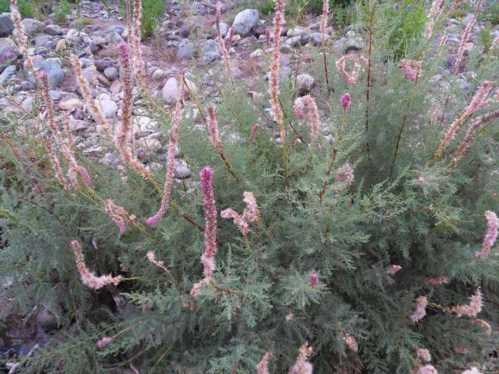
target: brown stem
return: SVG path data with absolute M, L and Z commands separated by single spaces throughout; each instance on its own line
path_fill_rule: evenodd
M 370 158 L 370 150 L 368 137 L 369 135 L 369 109 L 370 99 L 372 84 L 372 55 L 373 33 L 374 10 L 374 6 L 370 4 L 369 14 L 368 35 L 368 57 L 367 76 L 366 99 L 365 121 L 366 143 L 366 151 L 369 160 Z
M 336 147 L 334 147 L 332 153 L 331 159 L 328 168 L 323 184 L 321 191 L 319 195 L 320 201 L 322 203 L 324 195 L 325 195 L 327 189 L 328 183 L 328 181 L 332 172 L 333 168 L 337 155 L 337 151 Z

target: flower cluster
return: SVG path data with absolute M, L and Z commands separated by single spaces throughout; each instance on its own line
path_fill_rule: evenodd
M 426 308 L 428 304 L 428 300 L 426 296 L 419 296 L 416 300 L 416 307 L 414 311 L 411 315 L 410 317 L 411 321 L 415 323 L 423 319 L 426 315 Z
M 466 305 L 457 305 L 449 309 L 450 312 L 455 314 L 459 317 L 465 316 L 470 317 L 475 317 L 481 312 L 483 303 L 482 298 L 482 294 L 479 288 L 475 291 L 475 294 L 470 297 L 470 303 Z
M 428 21 L 427 21 L 424 33 L 424 37 L 427 39 L 431 39 L 433 32 L 434 25 L 436 21 L 442 13 L 444 4 L 444 0 L 434 0 L 431 7 L 430 11 L 427 17 Z
M 421 73 L 422 65 L 422 61 L 413 60 L 407 59 L 402 59 L 400 62 L 399 66 L 404 75 L 407 80 L 413 81 L 417 81 Z
M 320 131 L 320 117 L 317 105 L 315 100 L 311 95 L 307 95 L 302 97 L 297 98 L 294 103 L 294 112 L 297 117 L 301 119 L 306 119 L 309 127 L 309 130 L 311 143 L 314 143 L 317 139 L 319 135 Z
M 118 227 L 121 236 L 125 233 L 128 224 L 134 221 L 135 217 L 129 214 L 126 209 L 114 203 L 113 199 L 106 199 L 104 202 L 104 208 L 106 213 L 114 224 Z
M 266 352 L 263 356 L 259 363 L 256 365 L 257 374 L 270 374 L 268 366 L 269 364 L 269 362 L 272 357 L 272 353 L 270 352 Z
M 165 265 L 163 261 L 157 259 L 154 251 L 148 251 L 146 255 L 147 260 L 154 265 L 159 268 L 166 272 L 169 272 Z
M 354 53 L 350 53 L 343 56 L 336 61 L 336 67 L 339 72 L 347 84 L 351 85 L 355 85 L 359 78 L 361 73 L 365 68 L 368 64 L 368 60 L 364 56 L 355 54 Z
M 92 289 L 97 290 L 102 288 L 108 285 L 112 285 L 116 286 L 124 279 L 120 276 L 114 277 L 110 275 L 97 276 L 88 269 L 85 263 L 82 251 L 81 245 L 78 240 L 74 240 L 69 243 L 72 249 L 75 257 L 75 262 L 83 284 Z
M 493 247 L 496 241 L 498 234 L 499 220 L 497 216 L 494 212 L 490 211 L 486 211 L 485 215 L 487 223 L 487 229 L 483 241 L 481 249 L 479 252 L 475 253 L 475 257 L 487 257 L 490 255 L 492 247 Z
M 313 374 L 313 366 L 308 360 L 311 355 L 313 351 L 312 347 L 306 342 L 300 347 L 298 355 L 294 365 L 289 369 L 288 374 Z
M 244 199 L 242 200 L 246 203 L 246 207 L 244 210 L 242 215 L 238 213 L 234 210 L 230 208 L 226 209 L 221 212 L 221 217 L 225 219 L 233 219 L 234 222 L 238 227 L 244 237 L 247 237 L 249 230 L 249 224 L 258 221 L 259 217 L 259 210 L 256 203 L 256 200 L 252 192 L 243 192 Z

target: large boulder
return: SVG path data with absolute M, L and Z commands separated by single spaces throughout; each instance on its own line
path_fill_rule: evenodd
M 60 61 L 58 58 L 51 58 L 35 62 L 35 67 L 45 72 L 47 75 L 49 86 L 52 89 L 58 87 L 62 82 L 64 80 L 65 74 Z
M 234 32 L 242 36 L 248 35 L 252 29 L 256 26 L 259 20 L 259 14 L 258 10 L 254 9 L 245 9 L 237 14 L 232 25 Z
M 18 51 L 16 46 L 15 44 L 11 39 L 7 38 L 0 38 L 0 71 L 7 65 L 11 63 L 16 59 L 18 55 Z
M 4 13 L 0 14 L 0 37 L 6 37 L 11 35 L 14 29 L 14 26 L 9 13 Z

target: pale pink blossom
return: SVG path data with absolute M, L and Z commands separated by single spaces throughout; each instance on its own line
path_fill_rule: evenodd
M 247 221 L 241 215 L 231 208 L 230 208 L 223 210 L 221 213 L 221 217 L 225 219 L 232 219 L 241 232 L 245 238 L 248 234 L 249 230 L 249 225 Z
M 307 95 L 302 97 L 297 98 L 294 103 L 294 110 L 296 117 L 302 119 L 306 119 L 309 129 L 311 143 L 314 143 L 317 139 L 319 135 L 320 131 L 320 117 L 317 105 L 315 100 L 311 95 Z
M 430 11 L 427 17 L 428 21 L 427 21 L 425 29 L 424 36 L 426 39 L 430 39 L 432 37 L 433 33 L 433 28 L 436 21 L 441 14 L 443 10 L 444 0 L 434 0 L 431 7 Z
M 356 338 L 348 334 L 344 334 L 343 338 L 347 347 L 353 352 L 357 353 L 358 351 L 358 344 Z
M 431 355 L 428 349 L 422 348 L 417 348 L 416 352 L 417 356 L 422 362 L 426 363 L 431 361 Z
M 309 283 L 312 288 L 316 288 L 318 285 L 319 281 L 319 277 L 317 272 L 316 271 L 312 271 L 310 274 L 309 279 Z
M 475 367 L 471 367 L 471 368 L 466 370 L 461 373 L 463 374 L 482 374 L 479 370 L 479 369 Z
M 214 106 L 210 105 L 207 109 L 208 113 L 207 125 L 209 140 L 212 145 L 218 153 L 223 153 L 223 144 L 220 135 L 217 118 L 216 114 L 216 110 Z
M 323 0 L 323 4 L 322 13 L 320 21 L 320 27 L 321 43 L 323 46 L 325 42 L 327 37 L 327 31 L 326 33 L 329 16 L 329 0 Z
M 455 313 L 459 317 L 465 316 L 470 317 L 475 317 L 481 312 L 483 303 L 481 290 L 478 288 L 475 293 L 475 294 L 471 296 L 469 304 L 465 305 L 457 305 L 450 308 L 450 312 Z
M 422 67 L 422 61 L 419 61 L 407 59 L 402 59 L 399 66 L 403 73 L 406 79 L 412 81 L 417 81 L 420 75 Z
M 340 100 L 344 111 L 347 112 L 349 109 L 351 105 L 351 97 L 350 93 L 346 93 L 342 95 Z
M 449 283 L 449 278 L 446 276 L 438 276 L 434 277 L 426 277 L 424 281 L 425 283 L 426 284 L 434 286 L 437 286 Z
M 336 67 L 339 72 L 342 76 L 346 83 L 350 85 L 355 85 L 360 77 L 361 72 L 363 72 L 368 64 L 368 61 L 365 57 L 354 54 L 347 54 L 339 58 L 336 62 Z
M 390 275 L 394 275 L 399 272 L 402 268 L 402 266 L 395 264 L 390 264 L 387 269 L 387 273 Z
M 336 171 L 335 179 L 335 183 L 339 184 L 341 185 L 334 188 L 338 191 L 347 188 L 351 186 L 354 180 L 354 171 L 350 163 L 348 162 L 347 162 Z
M 415 323 L 421 320 L 425 317 L 426 313 L 426 308 L 428 304 L 428 301 L 426 296 L 419 296 L 416 300 L 416 307 L 413 313 L 411 314 L 410 319 Z
M 246 208 L 244 210 L 242 215 L 236 212 L 234 209 L 230 208 L 223 210 L 221 213 L 222 218 L 228 219 L 232 219 L 239 229 L 245 238 L 248 234 L 249 230 L 249 224 L 255 222 L 259 219 L 259 210 L 257 206 L 256 200 L 252 192 L 244 192 L 243 195 L 244 196 L 243 200 L 246 204 Z
M 487 223 L 487 228 L 482 244 L 481 250 L 474 255 L 482 258 L 490 256 L 491 250 L 495 243 L 498 235 L 499 220 L 497 216 L 494 212 L 490 211 L 486 211 L 485 215 Z
M 178 135 L 182 117 L 182 100 L 184 89 L 183 78 L 179 77 L 180 87 L 177 94 L 177 100 L 174 113 L 172 120 L 172 123 L 169 135 L 169 142 L 167 152 L 166 170 L 163 191 L 160 206 L 157 212 L 146 220 L 146 225 L 153 226 L 157 225 L 167 212 L 170 204 L 174 181 L 175 167 L 175 157 L 178 140 Z
M 426 365 L 424 366 L 419 368 L 417 372 L 417 374 L 438 374 L 438 371 L 431 365 Z
M 88 287 L 96 290 L 104 287 L 108 285 L 112 285 L 116 286 L 124 279 L 120 276 L 113 277 L 112 275 L 107 275 L 97 276 L 88 269 L 85 263 L 82 251 L 81 244 L 76 240 L 70 241 L 70 245 L 73 251 L 75 258 L 76 265 L 81 277 L 82 283 Z
M 146 257 L 150 263 L 151 263 L 157 267 L 168 273 L 170 273 L 169 272 L 165 265 L 163 261 L 157 259 L 154 251 L 148 251 L 146 255 Z
M 461 37 L 454 65 L 453 73 L 458 74 L 461 68 L 462 63 L 464 55 L 470 35 L 475 25 L 477 20 L 475 16 L 473 15 L 466 25 Z
M 133 219 L 129 214 L 126 209 L 114 203 L 113 199 L 105 199 L 104 204 L 105 212 L 113 222 L 118 228 L 121 236 L 125 233 L 127 226 Z
M 262 358 L 256 367 L 257 371 L 257 373 L 255 374 L 270 374 L 268 366 L 269 364 L 269 362 L 272 357 L 272 353 L 270 352 L 266 352 L 262 357 Z
M 113 342 L 114 338 L 112 337 L 106 336 L 104 337 L 103 337 L 96 342 L 96 347 L 99 349 L 103 349 Z
M 308 360 L 311 355 L 313 351 L 311 346 L 307 343 L 305 343 L 299 348 L 299 353 L 296 360 L 294 365 L 289 369 L 288 374 L 313 374 L 313 366 Z

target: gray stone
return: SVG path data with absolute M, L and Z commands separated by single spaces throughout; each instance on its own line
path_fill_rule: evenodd
M 112 81 L 116 80 L 119 76 L 119 72 L 117 68 L 113 66 L 112 66 L 105 68 L 103 75 L 108 79 Z
M 152 138 L 146 137 L 148 138 L 144 138 L 137 140 L 136 145 L 139 151 L 143 151 L 144 156 L 149 158 L 151 156 L 158 152 L 163 148 L 162 144 L 158 139 Z
M 152 75 L 152 79 L 156 81 L 160 81 L 165 78 L 166 74 L 167 73 L 163 70 L 158 68 L 159 69 L 154 70 L 153 74 Z
M 24 28 L 27 35 L 32 36 L 39 32 L 43 29 L 43 23 L 35 19 L 31 18 L 26 18 L 22 20 L 22 24 Z
M 176 160 L 175 163 L 175 168 L 174 172 L 175 178 L 180 179 L 185 179 L 190 178 L 192 174 L 191 170 L 183 160 Z
M 203 46 L 202 53 L 202 60 L 204 64 L 208 64 L 220 58 L 221 57 L 218 49 L 218 45 L 216 41 L 211 39 L 205 42 Z
M 259 20 L 259 14 L 258 10 L 254 9 L 247 9 L 238 13 L 235 18 L 232 26 L 234 30 L 234 32 L 242 36 L 248 35 L 252 29 L 256 26 Z
M 173 104 L 176 102 L 178 91 L 178 86 L 176 78 L 170 77 L 165 84 L 162 89 L 162 97 L 164 101 L 168 104 Z
M 304 73 L 297 76 L 296 83 L 298 92 L 300 95 L 304 95 L 310 93 L 315 83 L 314 79 L 311 75 Z
M 64 79 L 65 75 L 64 71 L 62 68 L 60 60 L 56 58 L 48 58 L 50 59 L 43 60 L 38 63 L 36 67 L 40 68 L 43 71 L 47 74 L 48 82 L 50 88 L 56 88 L 61 84 Z
M 44 308 L 38 313 L 37 318 L 37 322 L 40 327 L 46 332 L 49 332 L 54 330 L 58 328 L 58 321 L 55 315 L 47 309 L 45 308 Z
M 15 76 L 16 71 L 16 67 L 14 65 L 10 65 L 6 67 L 0 75 L 0 86 L 4 85 L 8 80 L 14 76 Z
M 98 101 L 100 106 L 103 114 L 106 118 L 113 118 L 116 114 L 118 110 L 118 107 L 116 103 L 111 99 L 109 95 L 105 94 L 101 94 L 100 96 L 99 94 Z
M 14 26 L 10 17 L 10 13 L 4 13 L 0 14 L 0 37 L 4 37 L 9 36 L 11 35 L 14 29 Z
M 35 47 L 40 48 L 38 47 L 50 48 L 54 46 L 54 44 L 53 37 L 49 35 L 45 34 L 38 34 L 40 35 L 36 35 L 33 39 L 33 43 Z
M 50 24 L 45 27 L 45 33 L 56 36 L 58 35 L 62 35 L 64 34 L 64 30 L 58 25 L 54 24 Z
M 191 59 L 194 55 L 194 45 L 191 41 L 187 39 L 183 39 L 179 44 L 177 50 L 177 58 L 180 60 L 186 60 Z
M 11 63 L 16 59 L 18 55 L 18 51 L 16 46 L 15 44 L 11 39 L 7 38 L 0 38 L 0 72 L 1 70 L 3 65 L 5 65 Z

